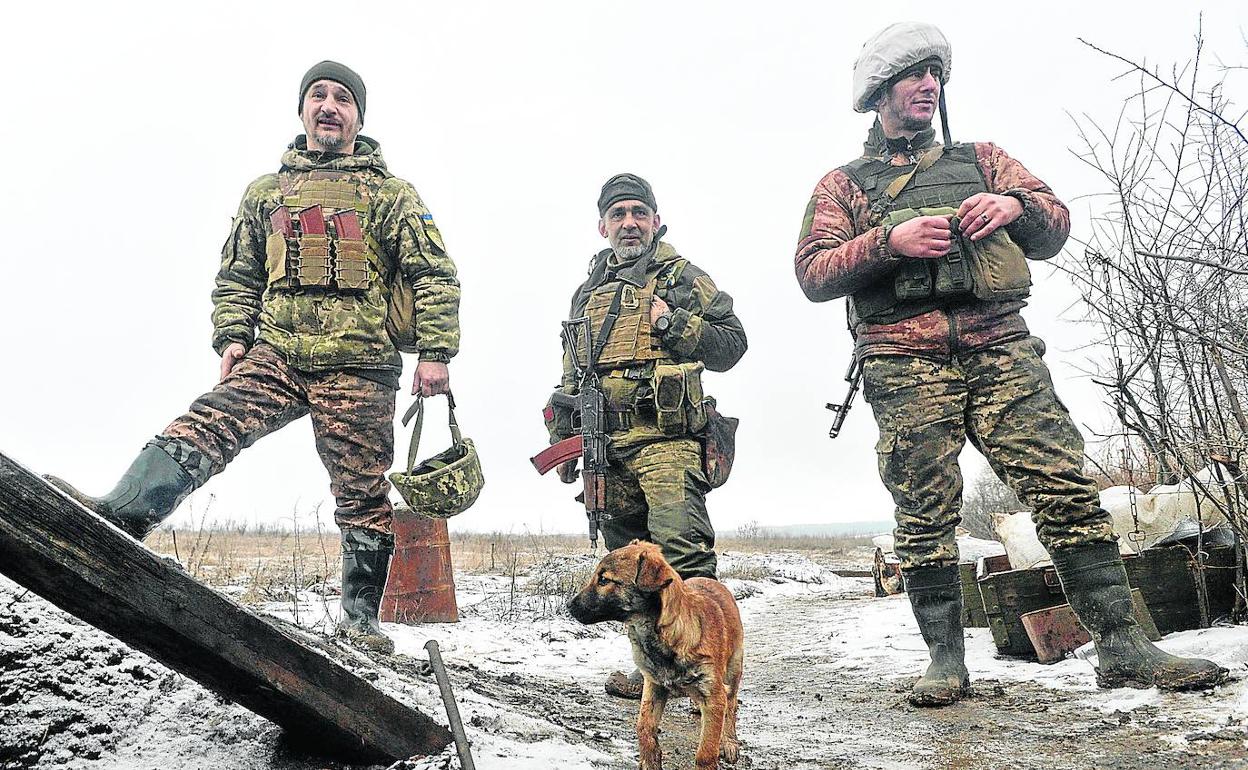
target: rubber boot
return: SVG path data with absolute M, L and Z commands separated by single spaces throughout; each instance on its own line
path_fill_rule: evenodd
M 390 559 L 393 551 L 393 536 L 364 529 L 348 527 L 342 529 L 342 605 L 343 615 L 336 632 L 353 645 L 366 650 L 388 654 L 395 650 L 394 642 L 380 631 L 378 613 L 388 573 Z
M 903 572 L 907 593 L 922 636 L 928 647 L 931 661 L 926 671 L 913 687 L 907 699 L 914 706 L 929 707 L 950 705 L 959 699 L 969 691 L 969 674 L 965 664 L 965 652 L 962 622 L 963 608 L 961 586 L 957 565 L 910 569 Z
M 620 671 L 613 672 L 605 682 L 605 691 L 610 695 L 628 699 L 641 700 L 644 683 L 644 678 L 639 669 L 635 669 L 631 674 L 625 674 Z
M 1117 545 L 1113 543 L 1095 543 L 1052 551 L 1051 555 L 1070 605 L 1092 637 L 1098 657 L 1097 682 L 1101 688 L 1157 686 L 1162 689 L 1180 690 L 1212 687 L 1226 679 L 1228 672 L 1210 660 L 1174 656 L 1162 651 L 1149 640 L 1134 618 L 1132 600 L 1125 569 Z
M 99 498 L 86 495 L 65 481 L 55 476 L 44 476 L 48 481 L 81 504 L 107 520 L 138 540 L 142 540 L 173 512 L 176 508 L 195 488 L 194 480 L 169 454 L 156 446 L 149 444 L 138 455 L 110 493 Z

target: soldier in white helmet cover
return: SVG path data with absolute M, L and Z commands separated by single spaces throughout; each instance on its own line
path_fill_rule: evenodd
M 849 323 L 868 401 L 880 427 L 877 451 L 880 474 L 896 503 L 895 545 L 914 613 L 932 660 L 908 697 L 914 705 L 937 706 L 956 702 L 967 690 L 956 535 L 963 485 L 957 457 L 968 437 L 999 475 L 1033 511 L 1039 537 L 1049 551 L 1071 605 L 1092 635 L 1098 652 L 1098 684 L 1104 687 L 1131 685 L 1181 689 L 1209 687 L 1223 680 L 1227 672 L 1211 661 L 1171 656 L 1154 647 L 1135 622 L 1126 576 L 1107 512 L 1100 507 L 1097 487 L 1083 470 L 1084 441 L 1055 391 L 1042 357 L 1045 343 L 1030 334 L 1020 313 L 1031 285 L 1027 259 L 1047 259 L 1060 251 L 1069 233 L 1069 211 L 1048 186 L 993 143 L 952 143 L 944 116 L 944 89 L 951 75 L 951 47 L 939 29 L 926 23 L 897 23 L 867 41 L 853 68 L 854 110 L 877 112 L 861 157 L 827 174 L 818 184 L 807 207 L 795 259 L 796 278 L 809 299 L 817 303 L 848 296 Z M 933 117 L 941 113 L 944 144 L 935 142 Z

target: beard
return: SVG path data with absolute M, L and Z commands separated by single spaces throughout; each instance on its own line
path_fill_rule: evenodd
M 904 130 L 909 131 L 923 131 L 929 129 L 932 125 L 932 118 L 921 118 L 909 116 L 903 116 L 901 123 Z
M 638 258 L 648 251 L 653 241 L 654 235 L 653 231 L 646 233 L 626 232 L 620 231 L 609 241 L 615 255 L 622 260 L 626 261 Z M 636 245 L 621 245 L 620 241 L 623 236 L 639 237 L 641 242 Z
M 317 131 L 315 137 L 318 143 L 327 150 L 335 152 L 340 150 L 345 143 L 345 137 L 340 133 L 337 134 Z

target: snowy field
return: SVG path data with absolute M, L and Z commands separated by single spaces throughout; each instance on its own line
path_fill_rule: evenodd
M 913 710 L 904 704 L 904 692 L 927 660 L 905 596 L 874 599 L 869 579 L 841 577 L 802 554 L 729 555 L 721 557 L 721 572 L 750 576 L 725 580 L 738 597 L 746 632 L 747 655 L 740 725 L 745 757 L 739 768 L 1248 767 L 1248 683 L 1248 627 L 1222 627 L 1172 634 L 1161 643 L 1171 653 L 1207 656 L 1230 668 L 1236 679 L 1211 694 L 1164 694 L 1154 690 L 1097 690 L 1090 663 L 1074 657 L 1049 666 L 995 657 L 988 629 L 968 629 L 967 649 L 976 695 L 965 704 L 938 712 Z M 375 684 L 446 723 L 422 647 L 429 638 L 438 640 L 451 673 L 478 767 L 523 770 L 635 767 L 634 705 L 607 697 L 600 684 L 612 670 L 632 668 L 629 644 L 616 625 L 580 626 L 561 610 L 569 580 L 593 565 L 589 557 L 565 557 L 535 566 L 525 576 L 465 575 L 457 579 L 461 623 L 418 626 L 386 625 L 398 648 L 389 664 L 347 653 L 349 664 Z M 277 728 L 0 578 L 0 768 L 339 768 L 285 745 Z M 298 601 L 266 605 L 269 613 L 314 628 L 330 628 L 337 610 L 336 597 L 305 593 Z M 668 767 L 683 768 L 696 723 L 679 700 L 670 706 L 665 724 Z M 1008 718 L 1006 728 L 1022 730 L 1012 756 L 1009 736 L 974 735 L 974 726 Z M 396 768 L 457 768 L 450 749 L 440 757 L 397 763 Z M 1067 739 L 1071 747 L 1044 759 L 1031 753 Z M 1112 762 L 1093 757 L 1106 744 L 1126 747 Z M 554 584 L 551 574 L 560 575 L 561 595 L 532 590 Z

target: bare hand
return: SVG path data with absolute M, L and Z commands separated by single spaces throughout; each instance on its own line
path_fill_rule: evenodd
M 973 241 L 978 241 L 989 236 L 993 232 L 1017 219 L 1023 212 L 1022 204 L 1016 197 L 987 193 L 979 193 L 963 201 L 956 215 L 960 218 L 960 228 L 962 233 Z
M 447 364 L 434 361 L 422 361 L 417 364 L 412 387 L 412 395 L 432 396 L 449 392 L 449 373 Z
M 669 307 L 666 302 L 656 295 L 652 297 L 650 309 L 650 319 L 652 325 L 663 315 L 669 312 Z
M 222 353 L 220 368 L 220 379 L 224 380 L 231 371 L 234 366 L 245 356 L 246 351 L 246 347 L 240 343 L 231 343 Z
M 888 245 L 893 252 L 908 257 L 929 259 L 941 257 L 950 250 L 952 235 L 948 216 L 921 216 L 910 219 L 895 226 L 889 234 Z
M 579 477 L 579 472 L 577 468 L 578 460 L 572 459 L 560 464 L 557 469 L 559 478 L 563 483 L 568 484 L 574 483 Z

